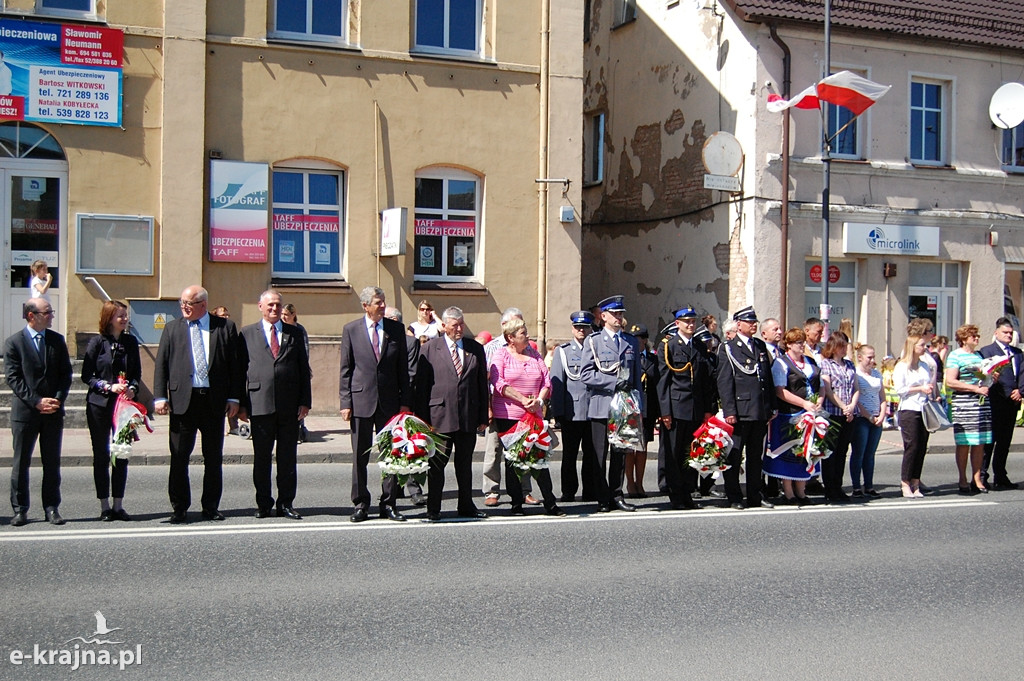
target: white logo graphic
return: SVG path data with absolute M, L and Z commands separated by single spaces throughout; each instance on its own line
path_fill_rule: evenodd
M 39 666 L 54 666 L 67 667 L 71 672 L 86 666 L 115 667 L 122 671 L 129 666 L 138 666 L 142 664 L 142 644 L 118 649 L 111 649 L 102 647 L 124 645 L 126 641 L 107 638 L 114 632 L 123 631 L 123 627 L 108 627 L 106 617 L 98 610 L 94 615 L 96 623 L 94 632 L 87 637 L 76 636 L 63 642 L 58 648 L 46 648 L 34 643 L 32 650 L 11 650 L 7 658 L 11 664 L 17 666 L 28 664 Z M 73 646 L 68 645 L 75 642 Z

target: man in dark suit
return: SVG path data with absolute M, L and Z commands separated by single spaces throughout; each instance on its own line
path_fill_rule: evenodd
M 486 514 L 475 507 L 472 497 L 472 458 L 478 433 L 483 433 L 488 425 L 488 375 L 486 357 L 482 346 L 474 340 L 463 338 L 465 327 L 462 310 L 457 307 L 448 307 L 441 316 L 444 334 L 429 341 L 422 347 L 416 384 L 420 389 L 420 417 L 429 422 L 436 431 L 446 437 L 444 451 L 431 456 L 428 480 L 427 522 L 438 522 L 440 516 L 446 464 L 454 451 L 458 498 L 457 512 L 460 517 L 485 518 Z
M 1009 479 L 1006 468 L 1008 454 L 1024 389 L 1024 352 L 1012 345 L 1013 329 L 1011 321 L 1004 316 L 997 320 L 993 343 L 980 348 L 981 357 L 987 358 L 1007 355 L 1012 361 L 1000 372 L 998 380 L 990 387 L 988 394 L 992 410 L 993 441 L 984 446 L 985 451 L 981 475 L 987 486 L 991 464 L 995 490 L 1016 489 L 1020 486 Z
M 570 316 L 572 327 L 572 339 L 558 346 L 555 350 L 550 374 L 552 386 L 550 403 L 552 416 L 560 425 L 562 440 L 561 486 L 561 501 L 574 502 L 580 478 L 577 474 L 576 464 L 581 448 L 583 452 L 582 487 L 584 500 L 596 500 L 596 494 L 593 488 L 594 472 L 591 468 L 597 460 L 588 415 L 588 397 L 587 386 L 580 380 L 584 355 L 584 340 L 591 333 L 594 317 L 589 311 L 579 310 Z
M 29 484 L 29 469 L 32 452 L 38 438 L 43 472 L 41 495 L 47 521 L 59 526 L 65 522 L 58 510 L 60 502 L 60 459 L 63 433 L 64 405 L 72 380 L 71 364 L 65 340 L 61 334 L 49 330 L 53 320 L 53 308 L 47 300 L 33 297 L 25 303 L 23 315 L 28 326 L 6 339 L 4 356 L 6 380 L 13 393 L 10 416 L 12 433 L 13 459 L 11 482 L 12 526 L 25 526 L 30 503 Z
M 763 341 L 755 337 L 758 321 L 754 308 L 748 306 L 735 313 L 733 319 L 737 325 L 737 335 L 719 345 L 717 381 L 718 392 L 725 421 L 733 427 L 733 447 L 728 455 L 729 469 L 724 473 L 726 493 L 732 508 L 743 509 L 743 493 L 740 487 L 739 474 L 742 465 L 746 474 L 746 497 L 748 507 L 774 508 L 773 504 L 763 499 L 761 491 L 762 481 L 761 460 L 764 453 L 768 422 L 775 413 L 774 385 L 771 372 L 773 360 L 767 347 Z
M 339 389 L 341 418 L 350 422 L 353 453 L 352 496 L 354 507 L 351 522 L 366 521 L 371 498 L 367 482 L 367 467 L 375 433 L 400 411 L 408 411 L 413 398 L 410 388 L 408 355 L 405 330 L 400 323 L 384 318 L 386 304 L 384 292 L 380 288 L 366 287 L 360 293 L 360 302 L 365 315 L 343 327 Z M 383 478 L 381 496 L 379 500 L 380 517 L 403 522 L 405 517 L 395 508 L 398 489 L 396 475 Z
M 293 509 L 297 480 L 297 444 L 301 421 L 306 417 L 311 406 L 311 385 L 308 358 L 302 334 L 296 326 L 281 321 L 282 300 L 278 291 L 268 290 L 261 294 L 258 305 L 262 317 L 261 321 L 243 328 L 241 332 L 241 357 L 246 370 L 246 400 L 244 409 L 250 416 L 253 450 L 253 480 L 256 492 L 256 518 L 269 518 L 274 501 L 272 494 L 271 473 L 276 443 L 278 497 L 277 516 L 299 520 L 303 517 Z
M 584 343 L 584 359 L 581 371 L 581 381 L 588 387 L 588 414 L 596 458 L 594 487 L 598 497 L 598 512 L 608 512 L 614 507 L 624 511 L 635 511 L 636 507 L 624 501 L 622 488 L 625 474 L 625 450 L 610 446 L 608 438 L 608 423 L 611 401 L 615 392 L 637 390 L 643 404 L 643 385 L 638 342 L 635 337 L 622 331 L 624 309 L 622 296 L 612 296 L 600 302 L 602 330 L 588 335 Z
M 714 411 L 715 389 L 709 353 L 705 344 L 694 336 L 696 325 L 696 312 L 690 305 L 675 311 L 676 333 L 664 336 L 658 349 L 658 390 L 662 427 L 669 433 L 669 449 L 666 459 L 666 477 L 669 488 L 670 505 L 675 509 L 691 509 L 699 507 L 692 500 L 692 493 L 697 483 L 697 473 L 688 463 L 693 434 Z
M 208 293 L 204 287 L 194 285 L 183 289 L 179 303 L 183 316 L 167 323 L 162 333 L 155 364 L 153 392 L 155 414 L 170 415 L 169 431 L 170 465 L 168 491 L 173 513 L 169 522 L 176 524 L 187 522 L 187 510 L 191 504 L 191 491 L 188 472 L 189 458 L 194 448 L 197 432 L 201 433 L 204 464 L 203 492 L 201 497 L 202 517 L 208 520 L 224 520 L 218 509 L 222 491 L 222 463 L 225 413 L 230 418 L 237 414 L 244 387 L 244 368 L 241 363 L 237 330 L 232 320 L 212 316 L 207 312 Z
M 420 342 L 407 327 L 405 337 L 408 355 L 408 362 L 411 394 L 416 395 L 415 381 L 420 354 Z M 405 494 L 415 506 L 425 506 L 427 501 L 420 484 L 410 477 L 405 486 Z M 385 318 L 392 320 L 404 325 L 401 311 L 396 308 L 388 306 L 385 309 Z

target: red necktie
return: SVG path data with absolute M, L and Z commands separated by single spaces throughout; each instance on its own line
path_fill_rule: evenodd
M 276 325 L 272 325 L 270 331 L 270 349 L 272 354 L 275 359 L 278 357 L 280 349 L 278 338 L 277 334 Z

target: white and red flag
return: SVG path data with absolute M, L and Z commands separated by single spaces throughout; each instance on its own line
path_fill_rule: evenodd
M 819 109 L 821 101 L 843 107 L 859 115 L 887 93 L 891 86 L 879 84 L 848 71 L 842 71 L 825 78 L 787 100 L 774 93 L 769 95 L 767 105 L 769 111 L 780 112 L 792 107 L 807 109 Z

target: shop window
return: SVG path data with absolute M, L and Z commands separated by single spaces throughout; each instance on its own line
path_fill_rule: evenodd
M 961 267 L 959 263 L 927 261 L 910 261 L 908 271 L 908 293 L 907 304 L 908 318 L 925 318 L 932 321 L 935 333 L 952 338 L 955 331 L 963 321 L 960 311 L 960 299 Z
M 614 0 L 614 4 L 613 8 L 614 12 L 612 26 L 613 29 L 635 20 L 637 15 L 636 0 Z
M 472 281 L 476 279 L 480 240 L 480 179 L 468 172 L 444 168 L 423 170 L 416 178 L 415 201 L 415 278 L 424 281 Z
M 585 118 L 584 179 L 585 184 L 595 184 L 603 181 L 605 116 L 604 112 L 590 115 Z
M 446 53 L 471 56 L 479 56 L 482 18 L 482 0 L 416 0 L 414 49 L 425 52 Z
M 947 126 L 946 101 L 950 88 L 948 83 L 918 79 L 914 79 L 911 83 L 910 124 L 910 159 L 912 163 L 931 165 L 940 165 L 946 162 L 947 155 L 946 130 Z
M 272 181 L 273 218 L 272 231 L 272 272 L 275 277 L 308 279 L 340 279 L 343 260 L 344 198 L 344 172 L 278 167 L 273 168 Z
M 858 334 L 856 261 L 830 259 L 829 270 L 829 301 L 831 308 L 829 324 L 831 329 L 838 329 L 841 318 L 851 318 L 854 330 Z M 822 269 L 820 260 L 807 259 L 805 263 L 805 317 L 819 316 L 823 278 L 825 274 Z
M 1002 131 L 1002 150 L 1001 157 L 1003 170 L 1009 172 L 1024 173 L 1024 122 L 1014 128 Z
M 273 27 L 271 33 L 272 37 L 297 40 L 306 40 L 336 42 L 345 40 L 346 12 L 349 0 L 271 0 Z

